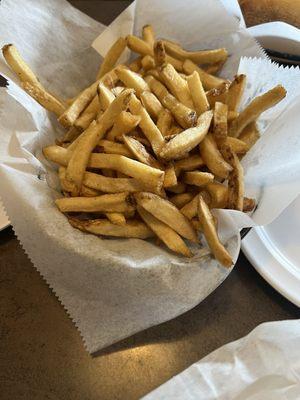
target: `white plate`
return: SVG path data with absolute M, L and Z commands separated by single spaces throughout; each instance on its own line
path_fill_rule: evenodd
M 4 229 L 10 225 L 10 223 L 1 205 L 0 206 L 0 231 Z
M 274 222 L 265 227 L 261 227 L 253 228 L 242 241 L 242 250 L 251 263 L 262 276 L 280 293 L 300 308 L 300 247 L 299 243 L 300 221 L 300 195 Z

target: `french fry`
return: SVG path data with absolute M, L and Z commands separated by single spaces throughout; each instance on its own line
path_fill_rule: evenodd
M 165 139 L 168 140 L 175 136 L 176 135 L 183 132 L 185 130 L 181 127 L 175 122 L 170 128 Z
M 166 63 L 166 55 L 165 48 L 163 43 L 164 42 L 160 40 L 155 42 L 153 48 L 155 65 L 158 67 L 159 67 Z
M 181 73 L 184 72 L 183 67 L 183 62 L 173 57 L 168 54 L 166 54 L 165 58 L 165 62 L 171 64 L 176 70 L 176 71 Z
M 227 136 L 227 121 L 228 109 L 227 105 L 216 101 L 214 109 L 213 128 L 213 136 L 218 146 L 224 143 L 225 143 Z
M 145 239 L 150 238 L 154 236 L 152 231 L 144 223 L 140 221 L 132 220 L 127 221 L 125 225 L 117 225 L 105 219 L 87 220 L 81 220 L 73 218 L 69 218 L 69 222 L 73 227 L 92 234 L 99 235 L 117 237 L 134 238 Z
M 221 150 L 222 154 L 225 159 L 232 167 L 232 171 L 230 171 L 228 178 L 228 207 L 232 209 L 237 209 L 235 210 L 243 211 L 244 192 L 244 188 L 243 169 L 237 156 L 231 149 L 229 145 L 223 145 Z
M 256 122 L 253 122 L 249 124 L 244 128 L 239 136 L 239 139 L 246 143 L 248 145 L 248 149 L 250 149 L 256 142 L 260 137 L 260 134 L 256 124 Z
M 102 195 L 95 197 L 78 197 L 60 198 L 55 200 L 55 203 L 61 212 L 121 212 L 130 211 L 134 209 L 130 201 L 129 195 L 125 191 L 125 193 L 110 194 Z
M 150 213 L 140 206 L 138 206 L 137 209 L 139 214 L 144 221 L 150 228 L 163 242 L 170 249 L 175 252 L 183 255 L 187 257 L 193 257 L 191 252 L 186 245 L 179 235 L 171 228 L 166 224 L 161 221 L 155 217 Z
M 228 54 L 226 49 L 224 48 L 210 50 L 188 51 L 182 49 L 179 45 L 175 45 L 168 41 L 164 43 L 167 53 L 176 58 L 180 60 L 185 61 L 187 58 L 197 64 L 214 64 L 220 62 L 225 62 L 227 58 Z
M 203 85 L 204 89 L 209 90 L 213 88 L 216 88 L 226 81 L 223 79 L 209 74 L 202 69 L 191 61 L 192 60 L 186 59 L 183 64 L 183 70 L 187 75 L 191 75 L 195 70 L 199 75 L 200 79 Z
M 117 193 L 128 192 L 133 193 L 145 190 L 145 188 L 148 186 L 135 179 L 131 178 L 117 178 L 105 176 L 98 174 L 90 172 L 85 172 L 83 183 L 84 183 L 84 186 L 103 192 L 110 193 Z
M 183 181 L 187 184 L 197 186 L 206 186 L 206 185 L 214 180 L 214 175 L 210 173 L 206 172 L 198 171 L 192 171 L 188 172 L 185 172 Z
M 227 117 L 228 121 L 229 122 L 230 122 L 236 118 L 238 117 L 239 113 L 235 111 L 228 111 Z
M 240 103 L 241 98 L 245 88 L 246 82 L 246 76 L 243 74 L 239 74 L 241 75 L 236 75 L 235 78 L 230 85 L 228 90 L 227 103 L 229 112 L 230 111 L 237 111 L 238 108 Z
M 64 104 L 59 100 L 51 94 L 44 89 L 40 84 L 35 84 L 28 82 L 22 82 L 22 86 L 25 91 L 35 100 L 42 106 L 46 109 L 51 112 L 53 112 L 58 116 L 59 116 L 64 112 L 66 108 Z
M 98 80 L 108 72 L 112 70 L 125 49 L 127 44 L 125 38 L 121 37 L 114 42 L 114 43 L 108 51 L 105 56 L 102 63 L 98 73 L 97 76 L 97 80 Z
M 254 210 L 256 206 L 256 202 L 255 199 L 244 197 L 243 202 L 243 212 L 250 212 Z
M 124 133 L 124 135 L 130 132 L 135 128 L 136 128 L 139 123 L 141 119 L 140 117 L 136 115 L 132 115 L 131 113 L 124 111 L 122 111 L 115 119 L 113 127 L 108 133 L 107 135 L 107 139 L 112 141 L 119 137 L 121 137 Z
M 157 121 L 157 126 L 160 131 L 164 137 L 168 135 L 169 133 L 169 131 L 173 122 L 173 118 L 171 113 L 169 110 L 162 108 L 160 112 L 159 113 Z
M 177 184 L 177 178 L 174 167 L 172 163 L 171 163 L 166 167 L 165 171 L 165 175 L 164 182 L 163 186 L 166 188 L 174 186 Z
M 132 152 L 128 150 L 128 148 L 124 145 L 120 143 L 116 143 L 112 141 L 108 140 L 103 140 L 103 139 L 98 142 L 97 146 L 103 151 L 100 151 L 109 154 L 117 154 L 125 156 L 130 158 L 134 158 Z
M 206 92 L 206 96 L 209 104 L 211 108 L 214 108 L 216 102 L 220 102 L 226 104 L 227 104 L 229 85 L 227 82 L 225 82 L 221 84 L 221 85 Z
M 116 73 L 119 78 L 124 84 L 126 86 L 135 90 L 137 96 L 140 97 L 141 93 L 145 91 L 149 91 L 150 89 L 148 85 L 140 75 L 136 73 L 125 67 L 117 67 L 116 69 Z
M 140 56 L 136 58 L 130 63 L 129 62 L 128 68 L 131 70 L 135 72 L 137 72 L 142 68 L 142 64 L 141 63 L 142 57 Z
M 90 103 L 77 119 L 74 124 L 75 127 L 81 130 L 85 130 L 90 124 L 94 119 L 96 119 L 98 114 L 100 110 L 100 105 L 99 100 L 97 94 Z
M 136 158 L 138 160 L 143 163 L 152 167 L 155 168 L 161 169 L 161 166 L 157 160 L 150 154 L 148 152 L 141 142 L 131 137 L 124 135 L 123 134 L 123 139 L 125 144 L 130 151 Z
M 145 72 L 146 72 L 156 67 L 155 62 L 153 57 L 149 55 L 147 55 L 143 57 L 141 61 L 142 67 L 143 68 Z
M 154 94 L 149 91 L 146 91 L 141 93 L 140 98 L 142 103 L 146 110 L 153 119 L 157 120 L 158 117 L 163 108 L 160 102 Z
M 164 85 L 157 80 L 151 76 L 147 76 L 146 80 L 152 91 L 160 101 L 164 107 L 168 109 L 173 115 L 177 122 L 184 128 L 188 128 L 195 125 L 197 116 L 195 111 L 185 106 L 181 103 L 172 95 L 168 91 Z
M 162 79 L 157 69 L 156 68 L 154 69 L 148 70 L 145 75 L 144 79 L 147 80 L 146 78 L 149 76 L 155 77 L 154 78 L 162 83 L 163 83 Z
M 199 193 L 196 195 L 194 195 L 194 197 L 180 209 L 180 212 L 190 220 L 192 220 L 197 214 L 198 205 L 198 201 Z
M 153 48 L 150 44 L 143 40 L 133 35 L 128 35 L 126 38 L 128 48 L 134 52 L 138 53 L 142 56 L 149 55 L 153 56 Z
M 187 158 L 180 160 L 176 161 L 174 164 L 175 171 L 177 176 L 183 171 L 192 171 L 199 168 L 203 167 L 205 165 L 203 159 L 198 155 L 194 155 Z
M 232 258 L 228 252 L 219 240 L 213 217 L 207 205 L 201 196 L 198 196 L 198 215 L 206 241 L 216 259 L 224 266 L 228 268 L 232 266 L 233 262 Z
M 189 129 L 177 135 L 167 143 L 162 148 L 159 156 L 167 160 L 180 158 L 182 155 L 191 150 L 195 147 L 203 140 L 207 133 L 213 116 L 213 111 L 207 111 L 199 117 L 197 122 L 197 126 Z
M 199 115 L 206 111 L 210 108 L 203 86 L 201 82 L 199 74 L 195 71 L 192 74 L 187 77 L 187 82 L 191 96 L 193 104 L 192 108 L 196 109 L 197 115 Z
M 161 148 L 164 143 L 164 139 L 161 133 L 155 124 L 146 110 L 142 105 L 140 101 L 134 95 L 130 101 L 129 108 L 132 114 L 137 115 L 140 117 L 139 125 L 144 134 L 151 144 L 152 147 L 155 154 L 158 154 Z
M 167 190 L 173 193 L 180 194 L 186 192 L 186 184 L 185 184 L 181 182 L 178 182 L 180 183 L 176 183 L 178 184 L 171 187 L 168 187 Z
M 209 208 L 226 208 L 228 203 L 228 187 L 218 182 L 213 182 L 208 184 L 205 188 L 210 197 L 210 201 L 208 198 L 205 199 L 206 203 L 211 207 Z
M 114 87 L 110 89 L 114 96 L 116 97 L 127 88 L 123 87 L 124 86 L 117 86 L 115 87 Z
M 239 139 L 232 137 L 227 137 L 226 140 L 225 144 L 230 146 L 231 150 L 235 153 L 241 155 L 242 155 L 246 154 L 249 149 L 249 145 L 245 142 Z
M 81 134 L 81 130 L 80 130 L 74 126 L 73 126 L 66 132 L 61 140 L 62 143 L 68 143 L 72 142 Z
M 280 102 L 286 95 L 286 90 L 280 85 L 278 85 L 262 95 L 258 96 L 250 102 L 250 103 L 239 115 L 231 124 L 229 130 L 229 136 L 239 137 L 239 135 L 246 126 L 257 119 L 260 115 L 262 113 L 273 106 Z
M 142 32 L 142 36 L 144 41 L 151 47 L 153 47 L 155 40 L 155 36 L 154 31 L 152 25 L 148 24 L 144 26 L 143 25 Z
M 209 65 L 204 68 L 206 72 L 212 75 L 216 75 L 222 68 L 225 62 L 221 61 L 220 62 L 212 64 Z
M 181 103 L 190 108 L 193 109 L 194 106 L 189 88 L 187 81 L 180 76 L 174 67 L 170 64 L 166 64 L 161 67 L 160 74 L 165 84 L 169 90 Z
M 170 202 L 154 194 L 145 192 L 133 194 L 136 200 L 138 205 L 142 207 L 151 214 L 159 220 L 166 224 L 181 236 L 194 242 L 197 242 L 198 240 L 197 236 L 192 226 L 187 218 Z
M 105 215 L 110 222 L 116 225 L 124 226 L 126 225 L 126 221 L 125 217 L 122 213 L 118 213 L 114 212 L 115 213 L 105 213 Z
M 181 208 L 188 203 L 193 199 L 194 195 L 192 192 L 188 192 L 184 193 L 176 194 L 169 198 L 169 202 L 170 200 L 176 207 L 180 209 Z
M 207 134 L 200 144 L 200 154 L 204 162 L 210 171 L 218 177 L 226 179 L 229 173 L 233 168 L 225 161 L 217 147 L 217 146 L 211 134 Z
M 103 84 L 101 83 L 100 82 L 97 88 L 98 100 L 100 108 L 104 111 L 108 109 L 108 108 L 115 99 L 116 98 L 112 91 Z

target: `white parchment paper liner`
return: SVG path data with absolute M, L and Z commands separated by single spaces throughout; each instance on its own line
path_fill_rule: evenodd
M 204 258 L 202 250 L 197 248 L 195 258 L 187 260 L 149 242 L 131 239 L 102 239 L 74 230 L 54 206 L 52 199 L 58 195 L 56 174 L 41 154 L 42 147 L 53 142 L 62 133 L 56 121 L 21 89 L 16 78 L 0 59 L 0 67 L 3 75 L 9 78 L 8 97 L 1 90 L 2 111 L 1 128 L 0 173 L 1 181 L 0 194 L 17 236 L 35 266 L 53 289 L 81 332 L 88 351 L 94 352 L 134 333 L 177 316 L 199 303 L 223 281 L 229 272 L 208 257 Z M 89 45 L 103 27 L 74 9 L 64 1 L 39 2 L 35 0 L 29 0 L 22 4 L 12 0 L 2 0 L 0 8 L 0 16 L 3 23 L 0 27 L 1 44 L 9 42 L 15 43 L 34 70 L 38 71 L 42 82 L 56 93 L 71 96 L 91 82 L 101 59 Z M 134 4 L 106 31 L 102 40 L 107 44 L 115 36 L 115 29 L 128 34 L 134 21 L 134 29 L 139 29 L 143 24 L 154 21 L 155 28 L 161 35 L 180 40 L 187 47 L 227 47 L 232 55 L 223 72 L 225 76 L 233 76 L 237 69 L 240 56 L 264 56 L 262 51 L 246 31 L 240 28 L 234 18 L 227 16 L 222 6 L 216 1 L 201 1 L 177 2 L 163 1 L 153 1 L 145 14 L 145 0 Z M 226 240 L 232 256 L 236 259 L 240 248 L 238 228 L 255 223 L 250 218 L 234 211 L 220 211 L 221 236 Z M 287 87 L 292 75 L 266 61 L 264 67 L 271 71 L 268 83 L 273 87 L 273 76 Z M 265 121 L 264 126 L 266 133 L 291 105 L 295 96 L 293 91 L 281 108 L 275 121 Z M 250 98 L 262 85 L 251 73 L 248 81 Z M 260 61 L 245 59 L 241 65 L 245 69 Z M 292 125 L 290 134 L 297 146 L 296 130 Z M 9 29 L 12 18 L 18 27 L 16 31 Z M 251 190 L 261 193 L 261 182 Z M 297 174 L 291 182 L 292 189 L 299 178 Z M 249 154 L 248 165 L 255 165 Z M 47 49 L 55 44 L 57 51 Z M 137 16 L 133 19 L 129 16 L 135 11 Z M 280 210 L 289 203 L 279 205 Z M 290 73 L 299 76 L 295 69 Z M 268 192 L 267 185 L 262 192 Z M 161 10 L 158 17 L 157 6 Z M 201 5 L 205 10 L 205 16 L 201 9 Z M 258 159 L 263 156 L 258 152 Z M 187 6 L 189 14 L 184 11 Z

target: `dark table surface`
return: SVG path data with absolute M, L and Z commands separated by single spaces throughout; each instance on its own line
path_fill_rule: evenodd
M 234 270 L 222 285 L 196 308 L 175 319 L 137 334 L 107 349 L 92 357 L 85 350 L 79 333 L 54 295 L 26 256 L 11 228 L 0 232 L 0 399 L 23 400 L 47 399 L 52 400 L 134 400 L 139 398 L 166 381 L 215 349 L 246 334 L 260 323 L 267 321 L 300 318 L 300 311 L 276 292 L 260 277 L 242 254 Z M 103 23 L 108 23 L 130 2 L 122 1 L 74 0 L 70 2 Z

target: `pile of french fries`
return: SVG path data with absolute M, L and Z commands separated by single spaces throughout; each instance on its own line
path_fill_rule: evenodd
M 286 97 L 285 89 L 280 85 L 253 100 L 243 111 L 238 112 L 239 103 L 245 87 L 246 75 L 239 75 L 231 82 L 216 76 L 228 57 L 226 49 L 203 50 L 192 52 L 184 50 L 179 44 L 166 39 L 156 40 L 152 26 L 146 25 L 143 29 L 141 38 L 131 35 L 117 40 L 110 49 L 102 63 L 95 82 L 72 99 L 63 101 L 46 90 L 22 58 L 14 45 L 5 45 L 2 50 L 6 61 L 18 76 L 25 91 L 44 107 L 57 115 L 59 123 L 65 128 L 65 133 L 59 142 L 43 149 L 44 156 L 59 166 L 58 171 L 63 197 L 55 201 L 59 210 L 66 214 L 71 225 L 85 232 L 106 236 L 147 239 L 155 236 L 171 250 L 187 257 L 193 255 L 186 242 L 201 243 L 202 234 L 216 259 L 227 268 L 233 264 L 231 256 L 219 239 L 217 231 L 217 221 L 210 210 L 214 208 L 227 208 L 248 212 L 255 208 L 255 200 L 244 197 L 243 171 L 240 160 L 259 138 L 256 121 L 260 114 Z M 139 55 L 127 65 L 116 65 L 126 47 Z

